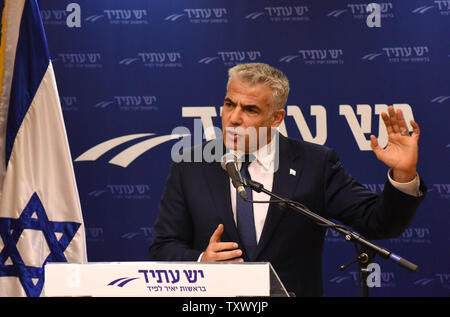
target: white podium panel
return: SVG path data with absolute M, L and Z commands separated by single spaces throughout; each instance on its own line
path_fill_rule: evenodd
M 138 297 L 147 296 L 192 297 L 206 296 L 213 297 L 251 296 L 270 296 L 273 285 L 277 285 L 277 296 L 283 296 L 287 294 L 273 269 L 269 263 L 234 263 L 226 264 L 187 262 L 129 262 L 95 263 L 83 264 L 47 263 L 45 267 L 45 275 L 44 296 L 83 296 L 122 297 L 131 296 Z

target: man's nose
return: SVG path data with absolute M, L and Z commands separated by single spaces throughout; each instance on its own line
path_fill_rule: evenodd
M 241 107 L 237 106 L 235 106 L 230 115 L 230 123 L 235 126 L 237 126 L 241 125 L 242 121 L 242 115 L 243 113 Z

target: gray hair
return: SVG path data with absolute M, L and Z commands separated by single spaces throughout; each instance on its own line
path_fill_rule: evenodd
M 248 63 L 244 64 L 239 64 L 229 69 L 228 74 L 229 75 L 228 79 L 227 88 L 229 87 L 231 80 L 236 79 L 240 80 L 251 85 L 261 84 L 266 85 L 272 89 L 272 103 L 273 109 L 282 109 L 286 104 L 289 91 L 289 81 L 283 72 L 267 64 L 261 63 Z

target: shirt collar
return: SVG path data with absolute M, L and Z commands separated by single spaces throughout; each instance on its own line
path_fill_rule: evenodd
M 274 143 L 276 142 L 270 142 L 262 147 L 258 150 L 251 154 L 255 155 L 257 161 L 267 170 L 269 170 L 273 163 L 275 155 L 275 148 Z
M 254 164 L 254 162 L 255 162 L 259 163 L 266 171 L 270 171 L 273 167 L 273 163 L 274 161 L 276 148 L 275 146 L 275 142 L 272 138 L 271 142 L 265 145 L 259 149 L 249 154 L 253 155 L 256 159 L 250 164 Z M 242 152 L 231 150 L 230 151 L 230 152 L 235 154 L 238 158 L 242 157 Z M 238 159 L 239 160 L 238 165 L 240 169 L 242 162 Z

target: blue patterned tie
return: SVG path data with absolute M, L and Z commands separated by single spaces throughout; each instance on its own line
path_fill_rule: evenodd
M 256 238 L 255 224 L 254 220 L 253 203 L 245 202 L 237 193 L 236 200 L 237 227 L 244 247 L 249 260 L 254 260 L 257 245 Z M 252 162 L 246 160 L 242 163 L 241 172 L 244 178 L 251 179 L 248 171 L 248 165 Z M 252 191 L 250 188 L 246 187 L 247 196 L 249 200 L 252 200 Z

